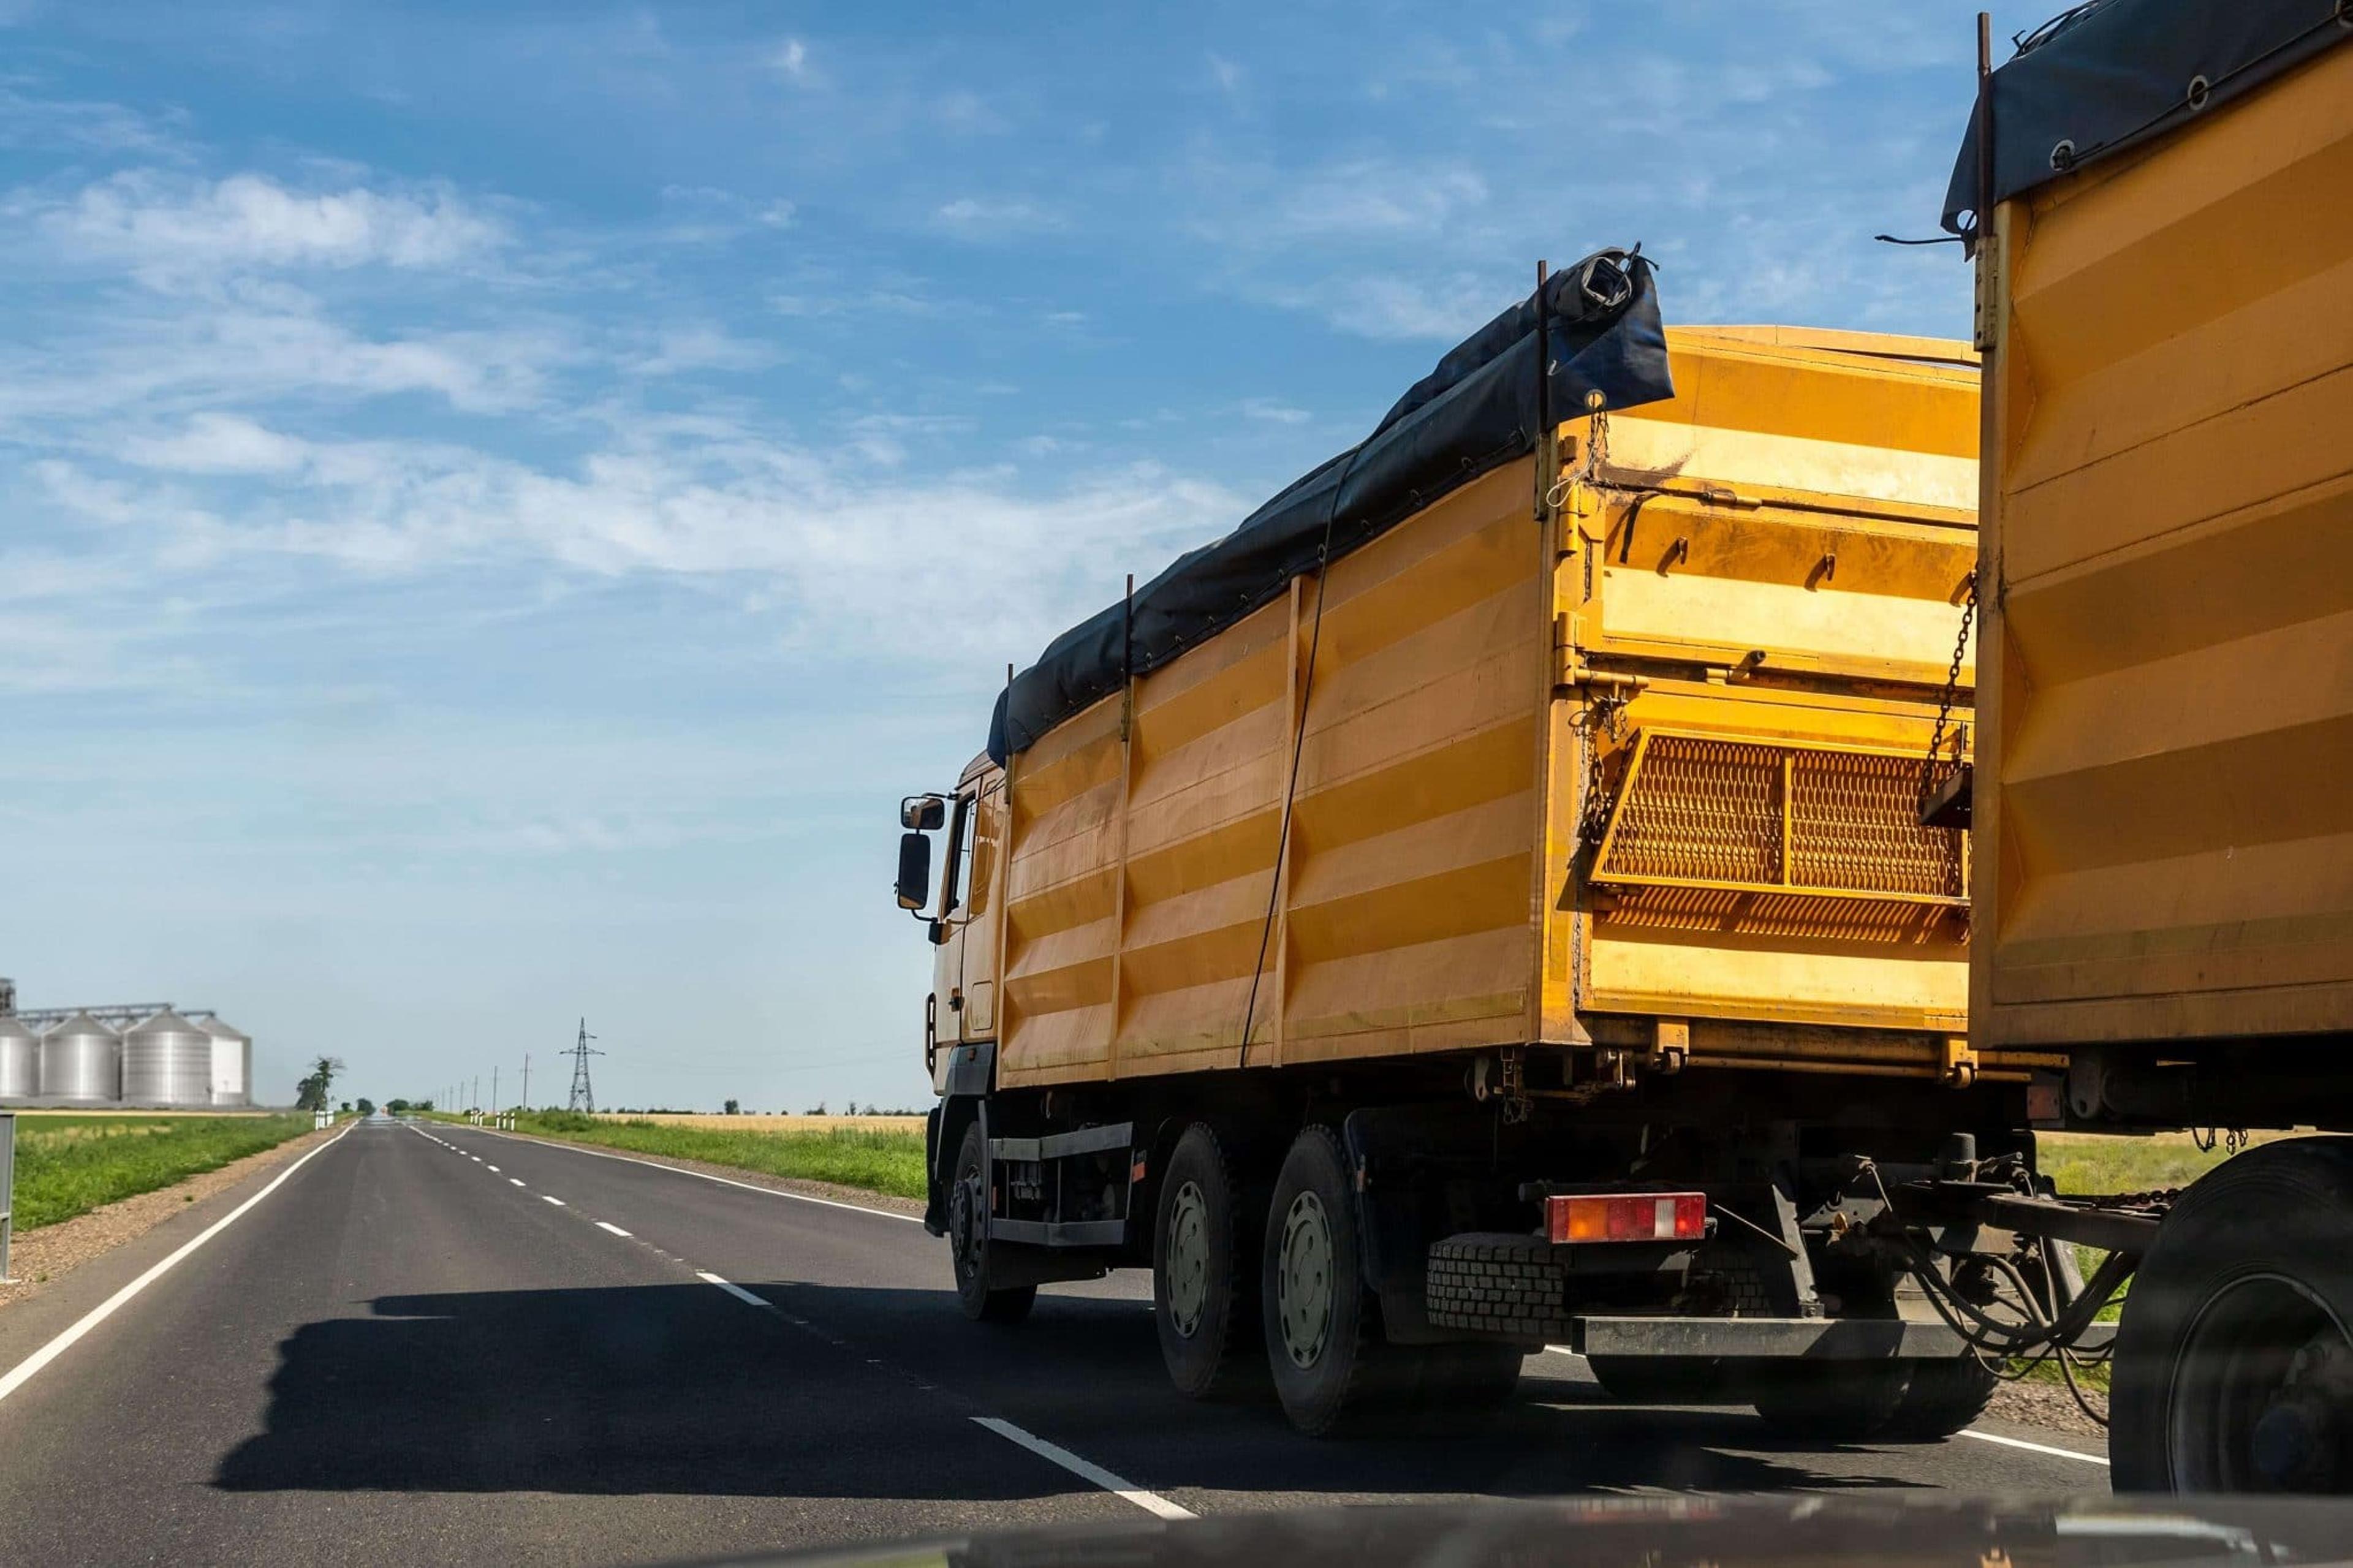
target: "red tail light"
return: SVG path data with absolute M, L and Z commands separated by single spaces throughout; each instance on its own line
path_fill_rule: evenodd
M 1698 1193 L 1665 1193 L 1658 1194 L 1555 1195 L 1546 1199 L 1548 1237 L 1555 1244 L 1638 1241 L 1699 1240 L 1705 1236 L 1706 1199 Z

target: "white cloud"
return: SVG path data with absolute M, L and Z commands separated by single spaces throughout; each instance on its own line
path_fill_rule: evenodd
M 1244 415 L 1252 420 L 1284 425 L 1297 425 L 1308 422 L 1313 416 L 1310 411 L 1283 404 L 1271 398 L 1254 397 L 1244 400 L 1240 407 Z
M 797 37 L 787 37 L 770 51 L 767 62 L 771 68 L 781 74 L 796 80 L 807 80 L 809 74 L 808 51 L 805 41 Z
M 1303 237 L 1345 237 L 1434 232 L 1487 200 L 1489 187 L 1475 171 L 1462 166 L 1401 163 L 1383 159 L 1360 159 L 1314 171 L 1304 176 L 1280 202 L 1273 216 L 1289 235 Z
M 301 466 L 308 450 L 307 444 L 236 415 L 210 412 L 195 414 L 183 429 L 168 437 L 135 437 L 122 447 L 122 459 L 138 467 L 196 474 L 262 474 L 288 472 Z
M 121 263 L 153 282 L 234 268 L 351 267 L 379 265 L 403 268 L 445 268 L 476 258 L 508 243 L 506 226 L 443 189 L 385 194 L 361 186 L 314 195 L 293 190 L 262 174 L 241 174 L 216 182 L 181 180 L 133 171 L 86 186 L 78 195 L 40 214 L 39 227 L 71 255 Z
M 958 237 L 975 240 L 1002 239 L 1062 228 L 1065 221 L 1052 209 L 1025 198 L 992 199 L 965 196 L 940 205 L 933 215 L 934 226 Z

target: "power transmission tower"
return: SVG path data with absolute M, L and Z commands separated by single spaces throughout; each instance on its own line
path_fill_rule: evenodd
M 587 1042 L 596 1037 L 586 1033 L 584 1017 L 581 1021 L 576 1044 L 567 1054 L 574 1058 L 575 1067 L 567 1104 L 568 1110 L 593 1114 L 595 1110 L 588 1061 L 589 1056 L 607 1054 L 591 1048 Z

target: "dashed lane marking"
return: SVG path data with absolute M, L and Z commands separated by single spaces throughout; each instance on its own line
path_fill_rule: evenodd
M 600 1228 L 615 1236 L 626 1238 L 631 1236 L 630 1232 L 608 1222 L 598 1220 L 594 1223 Z
M 546 1194 L 542 1194 L 543 1201 L 556 1206 L 565 1206 L 564 1200 Z
M 728 1294 L 750 1305 L 771 1311 L 776 1310 L 774 1304 L 755 1294 L 713 1273 L 696 1269 L 697 1278 L 722 1289 Z
M 923 1221 L 919 1216 L 755 1184 L 658 1162 L 583 1147 L 557 1141 L 532 1139 L 526 1141 L 579 1154 L 621 1162 L 691 1177 L 766 1195 L 920 1225 Z M 511 1137 L 514 1135 L 492 1132 L 491 1136 Z
M 1055 1464 L 1144 1510 L 1167 1520 L 1188 1520 L 1198 1516 L 1154 1492 L 1140 1488 L 1113 1473 L 1002 1419 L 987 1416 L 973 1416 L 975 1423 Z
M 513 1178 L 509 1178 L 511 1184 L 520 1188 L 526 1184 L 519 1179 Z

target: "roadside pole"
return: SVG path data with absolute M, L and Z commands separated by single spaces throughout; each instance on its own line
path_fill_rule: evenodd
M 0 1110 L 0 1285 L 13 1282 L 10 1268 L 10 1248 L 13 1234 L 13 1182 L 15 1157 L 16 1117 L 13 1111 Z

